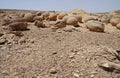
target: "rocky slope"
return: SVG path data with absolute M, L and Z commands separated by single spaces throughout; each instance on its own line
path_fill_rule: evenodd
M 88 13 L 82 10 L 73 10 L 68 12 L 50 11 L 45 11 L 19 10 L 5 10 L 1 9 L 0 12 L 0 78 L 120 78 L 120 23 L 120 12 L 118 11 L 109 12 L 103 13 Z

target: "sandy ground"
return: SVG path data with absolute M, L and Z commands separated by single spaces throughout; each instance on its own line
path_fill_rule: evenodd
M 120 73 L 115 71 L 106 71 L 99 67 L 98 65 L 100 62 L 107 61 L 107 57 L 113 60 L 113 61 L 117 61 L 114 56 L 110 56 L 107 52 L 111 52 L 114 50 L 120 50 L 120 30 L 116 29 L 114 26 L 106 25 L 105 31 L 104 33 L 98 32 L 93 32 L 83 27 L 79 27 L 75 30 L 71 32 L 67 32 L 60 29 L 55 32 L 54 32 L 49 28 L 38 28 L 31 23 L 30 22 L 29 27 L 30 30 L 26 31 L 23 31 L 24 36 L 18 37 L 17 37 L 12 34 L 7 34 L 3 35 L 6 37 L 7 36 L 8 41 L 12 42 L 10 39 L 14 37 L 14 43 L 2 44 L 0 46 L 0 78 L 120 78 Z

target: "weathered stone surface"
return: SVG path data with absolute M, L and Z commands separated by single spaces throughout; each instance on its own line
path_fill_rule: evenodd
M 100 32 L 104 32 L 104 27 L 103 23 L 102 23 L 98 21 L 91 20 L 92 21 L 88 21 L 86 24 L 87 28 L 91 31 Z
M 10 27 L 12 31 L 21 31 L 29 29 L 27 27 L 27 22 L 14 22 L 10 24 L 9 27 Z

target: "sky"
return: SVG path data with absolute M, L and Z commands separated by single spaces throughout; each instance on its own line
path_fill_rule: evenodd
M 48 11 L 69 11 L 75 9 L 82 9 L 88 12 L 107 12 L 116 10 L 120 10 L 120 0 L 0 0 L 0 9 L 20 9 L 35 10 L 46 11 L 50 10 Z

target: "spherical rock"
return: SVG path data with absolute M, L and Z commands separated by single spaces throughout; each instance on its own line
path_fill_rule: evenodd
M 50 21 L 56 21 L 57 19 L 57 14 L 53 13 L 50 13 L 49 18 Z
M 82 21 L 82 17 L 79 15 L 71 15 L 76 18 L 78 22 L 81 22 Z
M 34 17 L 35 17 L 35 14 L 29 13 L 28 13 L 24 15 L 24 19 L 28 22 L 32 22 Z
M 58 20 L 62 20 L 64 16 L 65 16 L 69 15 L 65 12 L 61 12 L 63 13 L 60 13 L 57 17 Z
M 87 28 L 91 31 L 100 32 L 104 32 L 104 24 L 98 21 L 91 20 L 86 23 Z
M 76 18 L 74 17 L 69 17 L 66 22 L 68 26 L 69 25 L 74 25 L 74 26 L 78 25 L 78 22 Z
M 120 17 L 113 17 L 110 21 L 110 23 L 114 26 L 116 26 L 119 22 L 120 24 Z
M 120 29 L 120 24 L 119 22 L 116 26 L 117 29 Z
M 27 25 L 28 27 L 27 22 L 14 22 L 10 24 L 9 27 L 10 27 L 12 31 L 19 31 L 28 30 Z

